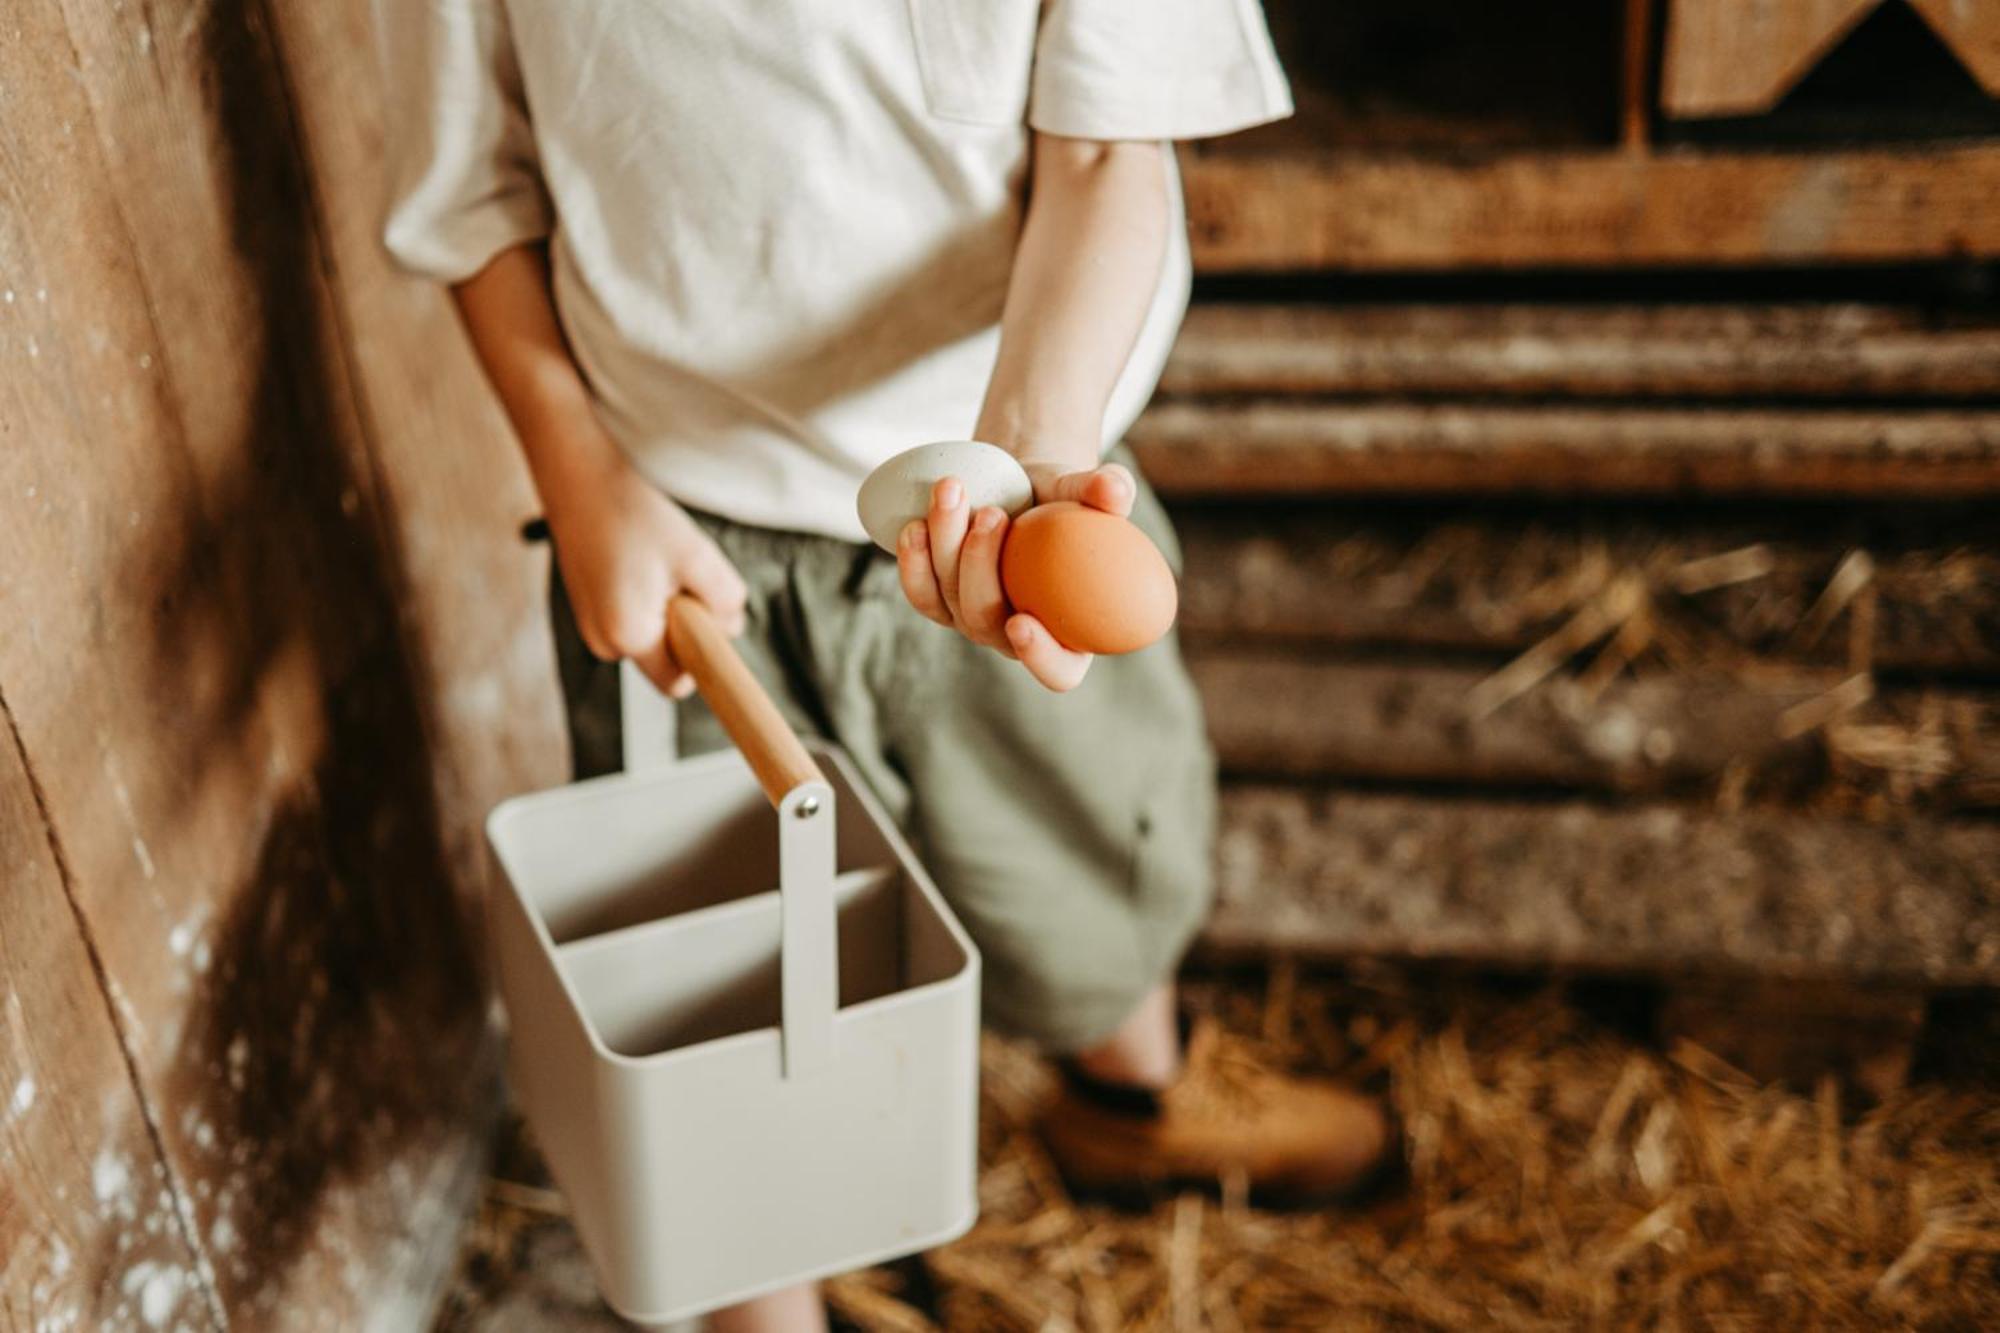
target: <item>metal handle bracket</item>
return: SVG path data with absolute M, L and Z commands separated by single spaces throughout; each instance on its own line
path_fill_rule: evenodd
M 798 784 L 785 795 L 778 808 L 781 932 L 781 1029 L 785 1078 L 804 1077 L 830 1063 L 834 1053 L 833 1017 L 838 1003 L 837 932 L 833 889 L 836 870 L 836 825 L 833 789 L 823 778 Z

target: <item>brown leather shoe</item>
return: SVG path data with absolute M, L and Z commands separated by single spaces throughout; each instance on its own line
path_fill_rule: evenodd
M 1220 1188 L 1234 1178 L 1246 1183 L 1251 1199 L 1270 1206 L 1301 1206 L 1352 1197 L 1379 1183 L 1400 1159 L 1398 1135 L 1386 1103 L 1329 1080 L 1290 1077 L 1273 1071 L 1224 1038 L 1212 1023 L 1198 1023 L 1190 1036 L 1183 1075 L 1164 1093 L 1106 1083 L 1066 1068 L 1063 1092 L 1046 1113 L 1041 1130 L 1052 1156 L 1072 1190 L 1083 1196 L 1137 1203 L 1186 1186 Z

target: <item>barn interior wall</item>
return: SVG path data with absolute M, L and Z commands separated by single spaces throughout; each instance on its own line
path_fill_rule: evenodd
M 502 795 L 555 780 L 563 761 L 538 592 L 541 558 L 514 535 L 533 501 L 441 293 L 391 271 L 376 242 L 383 128 L 365 3 L 105 6 L 48 2 L 17 8 L 0 53 L 0 627 L 0 1004 L 0 1303 L 20 1324 L 354 1327 L 430 1300 L 479 1166 L 498 1063 L 481 991 L 479 818 Z

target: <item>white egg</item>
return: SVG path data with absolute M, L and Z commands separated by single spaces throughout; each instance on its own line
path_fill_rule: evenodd
M 901 529 L 928 513 L 932 488 L 941 479 L 954 476 L 965 486 L 970 508 L 998 507 L 1015 516 L 1027 509 L 1032 501 L 1032 487 L 1027 474 L 1012 454 L 994 445 L 973 441 L 949 441 L 921 445 L 897 455 L 880 465 L 866 478 L 857 496 L 857 510 L 863 528 L 878 546 L 893 553 Z

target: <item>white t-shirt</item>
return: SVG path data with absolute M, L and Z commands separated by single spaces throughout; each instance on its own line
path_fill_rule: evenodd
M 1021 222 L 1030 128 L 1077 138 L 1171 140 L 1224 133 L 1289 114 L 1291 102 L 1256 0 L 376 0 L 394 153 L 386 245 L 405 266 L 450 283 L 469 277 L 506 246 L 548 238 L 559 317 L 609 430 L 645 474 L 680 502 L 742 522 L 862 540 L 853 495 L 874 464 L 913 444 L 969 435 L 994 364 L 1002 305 Z M 1173 237 L 1144 329 L 1107 412 L 1105 440 L 1120 437 L 1151 393 L 1185 305 L 1190 270 L 1177 179 L 1167 154 Z

